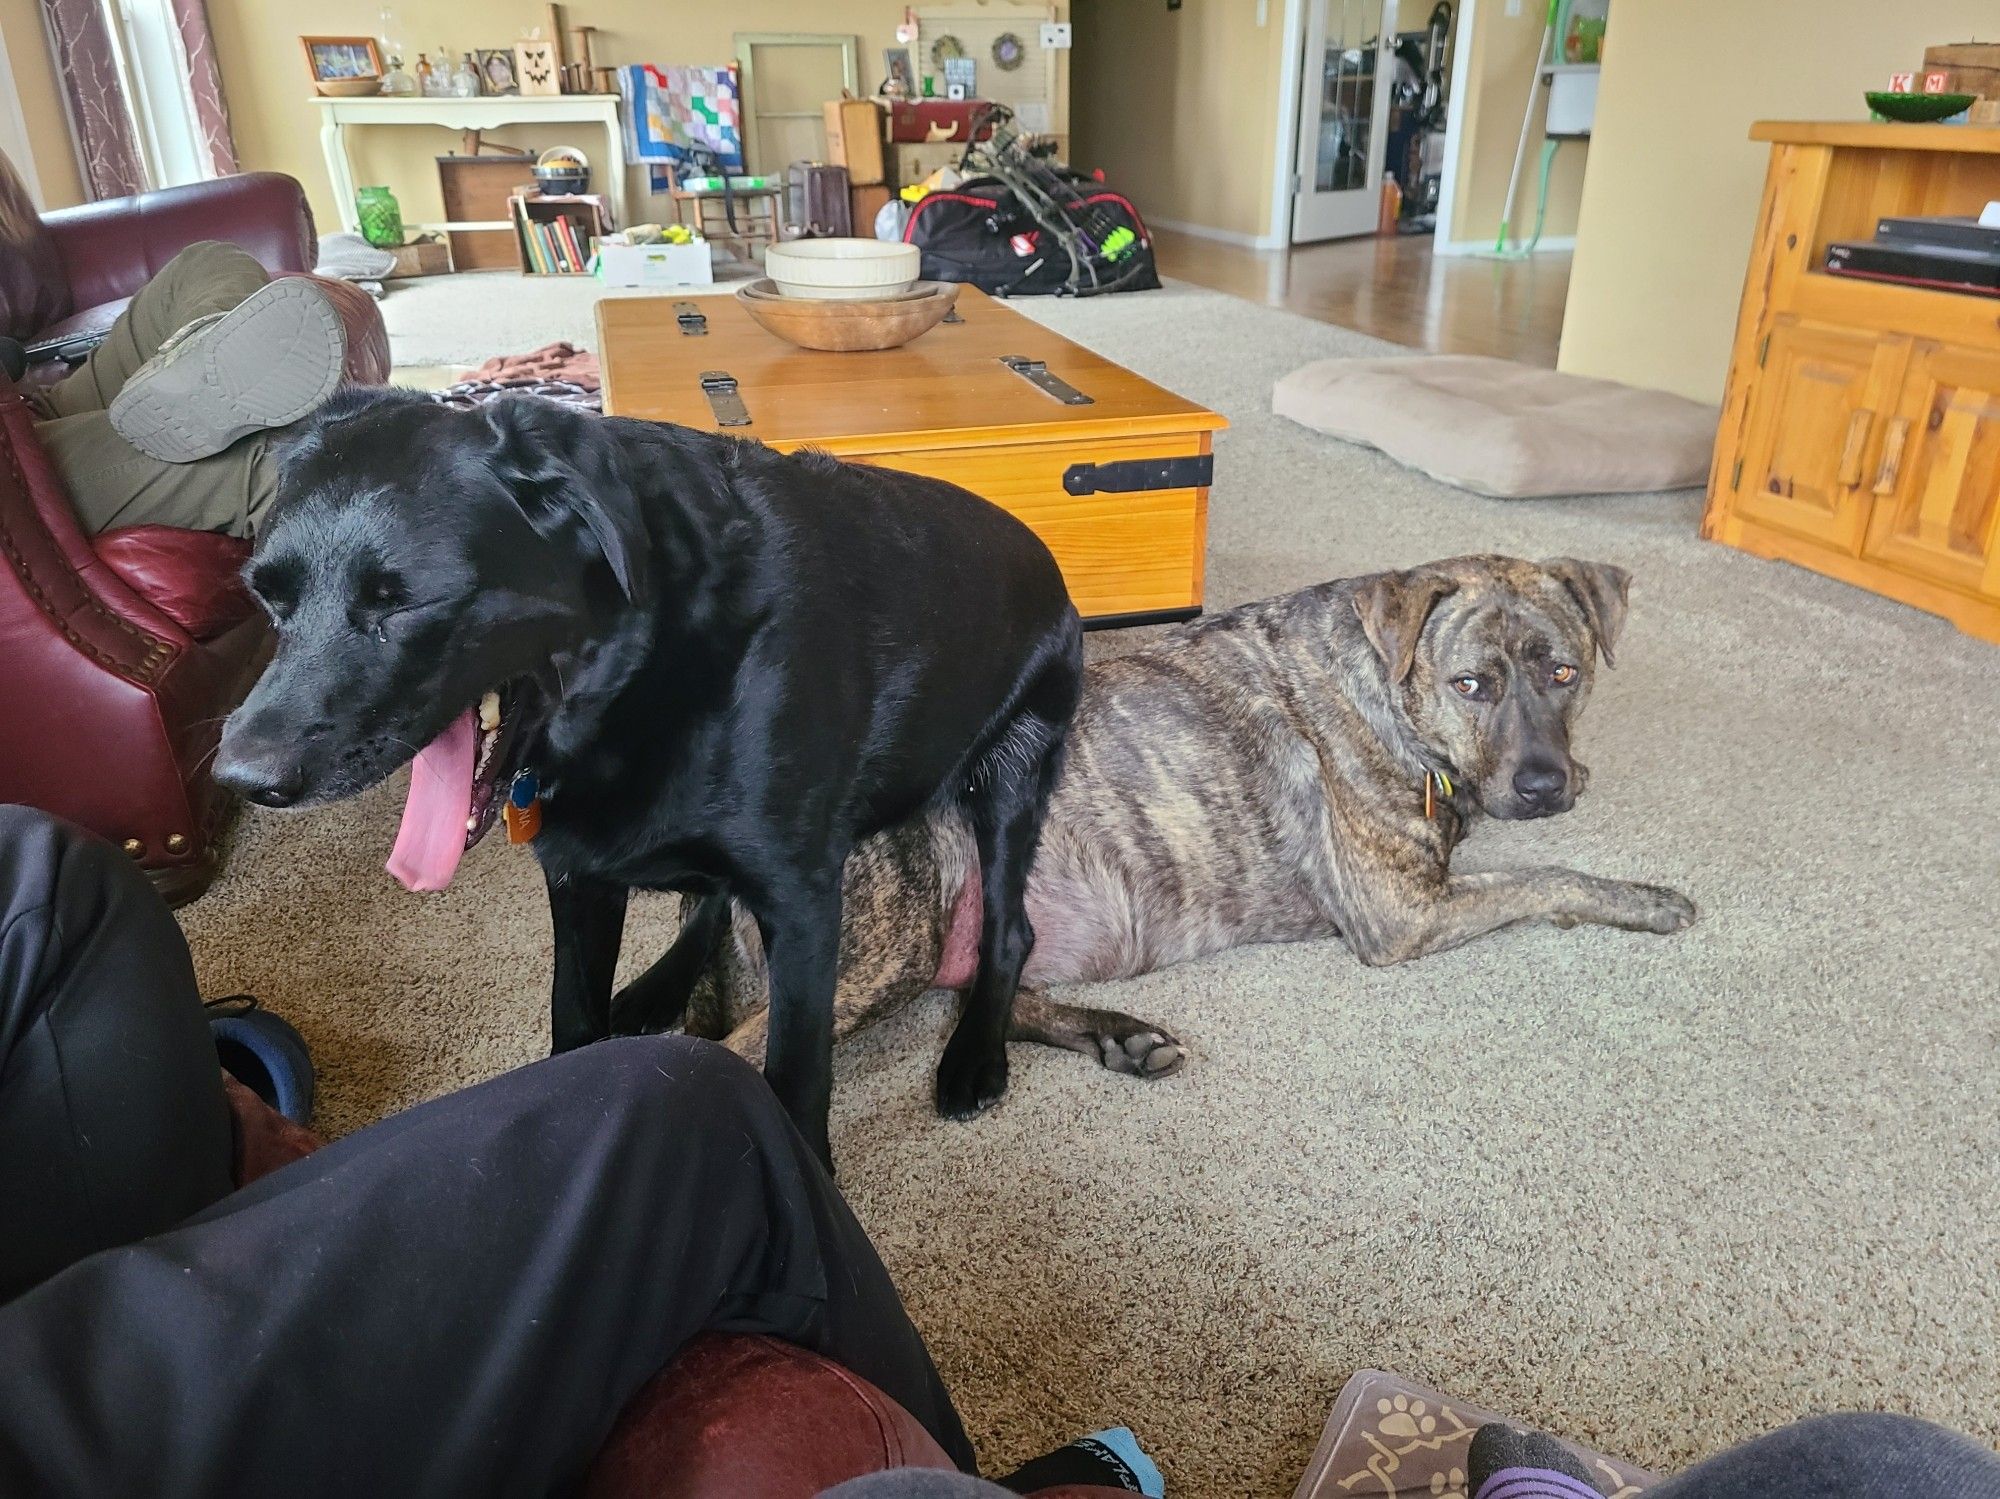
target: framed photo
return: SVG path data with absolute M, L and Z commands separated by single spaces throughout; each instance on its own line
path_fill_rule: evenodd
M 301 40 L 313 81 L 319 83 L 380 77 L 382 73 L 381 58 L 374 38 L 365 36 L 302 36 Z
M 904 98 L 914 98 L 919 95 L 909 47 L 884 48 L 884 56 L 887 81 L 900 81 Z
M 509 47 L 504 49 L 478 49 L 474 51 L 475 68 L 479 77 L 481 95 L 489 96 L 518 95 L 520 91 L 516 72 L 514 50 Z

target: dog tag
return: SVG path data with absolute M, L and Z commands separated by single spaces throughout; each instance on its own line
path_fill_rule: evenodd
M 503 812 L 509 843 L 516 844 L 531 842 L 539 833 L 542 817 L 538 777 L 531 771 L 523 770 L 515 775 L 509 786 Z
M 705 336 L 708 331 L 706 316 L 691 302 L 683 300 L 675 303 L 673 308 L 681 333 L 685 336 Z
M 740 396 L 738 383 L 734 377 L 723 371 L 706 371 L 700 375 L 700 385 L 719 427 L 734 427 L 751 425 L 751 418 Z
M 1049 372 L 1044 361 L 1029 359 L 1024 356 L 999 356 L 1002 363 L 1060 402 L 1069 405 L 1094 404 L 1094 399 Z

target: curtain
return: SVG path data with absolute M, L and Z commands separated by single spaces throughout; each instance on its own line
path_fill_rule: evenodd
M 234 175 L 239 169 L 222 82 L 206 11 L 206 0 L 170 0 L 187 65 L 193 104 L 212 176 Z
M 87 189 L 93 199 L 117 197 L 144 190 L 144 170 L 116 62 L 116 52 L 100 0 L 41 0 L 82 161 Z

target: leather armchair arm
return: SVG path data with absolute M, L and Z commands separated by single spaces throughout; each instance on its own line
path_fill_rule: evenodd
M 311 271 L 317 259 L 317 240 L 311 211 L 299 182 L 283 174 L 262 171 L 61 210 L 42 216 L 64 267 L 75 308 L 86 309 L 132 295 L 180 251 L 198 241 L 215 240 L 241 245 L 272 273 Z

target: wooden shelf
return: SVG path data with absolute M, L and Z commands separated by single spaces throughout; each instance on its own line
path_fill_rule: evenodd
M 1750 139 L 1769 143 L 1873 149 L 2000 155 L 2000 127 L 1936 123 L 1922 124 L 1864 121 L 1843 122 L 1759 121 L 1751 126 Z

